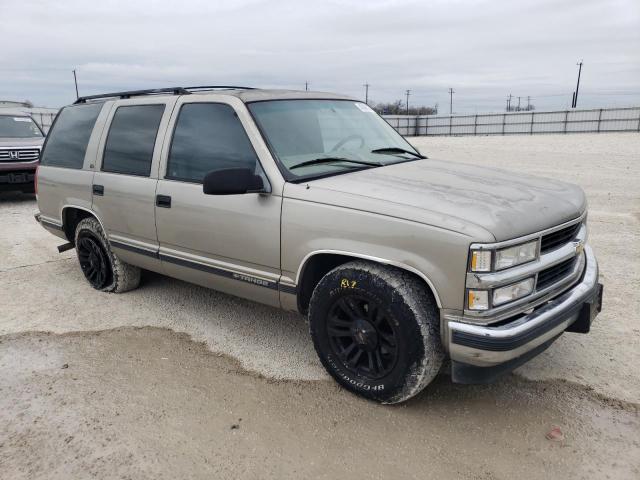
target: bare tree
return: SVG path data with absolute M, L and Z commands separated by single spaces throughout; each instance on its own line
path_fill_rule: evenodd
M 402 100 L 397 100 L 393 102 L 375 104 L 373 107 L 376 112 L 380 114 L 395 115 L 402 115 L 407 114 L 407 110 L 405 104 Z M 434 107 L 424 106 L 410 106 L 408 112 L 409 115 L 432 115 L 437 114 L 438 110 L 437 103 Z

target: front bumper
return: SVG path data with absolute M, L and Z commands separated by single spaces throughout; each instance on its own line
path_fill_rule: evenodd
M 586 263 L 583 276 L 579 282 L 570 289 L 537 308 L 531 313 L 499 326 L 476 325 L 449 320 L 447 328 L 447 339 L 452 365 L 453 380 L 464 383 L 473 383 L 490 381 L 502 374 L 515 368 L 541 352 L 567 329 L 587 333 L 593 319 L 601 309 L 602 295 L 602 285 L 598 283 L 598 264 L 590 246 L 585 246 L 584 252 Z

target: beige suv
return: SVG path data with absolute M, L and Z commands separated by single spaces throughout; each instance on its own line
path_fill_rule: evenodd
M 384 403 L 402 402 L 422 390 L 437 374 L 448 356 L 453 382 L 488 382 L 546 349 L 563 331 L 587 332 L 602 303 L 596 258 L 586 243 L 586 199 L 581 189 L 575 185 L 487 168 L 425 158 L 363 102 L 333 94 L 226 87 L 195 87 L 126 92 L 82 98 L 60 112 L 47 140 L 37 178 L 39 211 L 35 218 L 48 230 L 68 242 L 58 249 L 76 248 L 81 269 L 93 288 L 106 292 L 124 292 L 138 286 L 142 268 L 308 316 L 314 346 L 328 373 L 349 390 Z

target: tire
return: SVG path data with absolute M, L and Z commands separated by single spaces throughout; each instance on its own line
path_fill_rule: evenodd
M 363 397 L 387 404 L 403 402 L 416 395 L 430 383 L 440 370 L 444 356 L 439 333 L 439 313 L 432 294 L 419 280 L 409 273 L 395 268 L 362 261 L 356 261 L 339 266 L 325 275 L 315 288 L 310 303 L 309 311 L 310 331 L 316 351 L 327 371 L 345 388 Z
M 83 274 L 92 287 L 100 291 L 116 293 L 122 293 L 136 288 L 140 282 L 141 272 L 140 268 L 124 262 L 113 252 L 99 222 L 93 217 L 88 217 L 81 220 L 76 227 L 75 236 L 75 244 L 78 257 Z

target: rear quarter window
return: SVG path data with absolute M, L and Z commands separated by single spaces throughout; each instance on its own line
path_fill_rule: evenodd
M 81 169 L 83 165 L 86 149 L 97 118 L 104 104 L 100 103 L 65 107 L 58 115 L 52 128 L 47 138 L 41 161 L 42 165 Z

